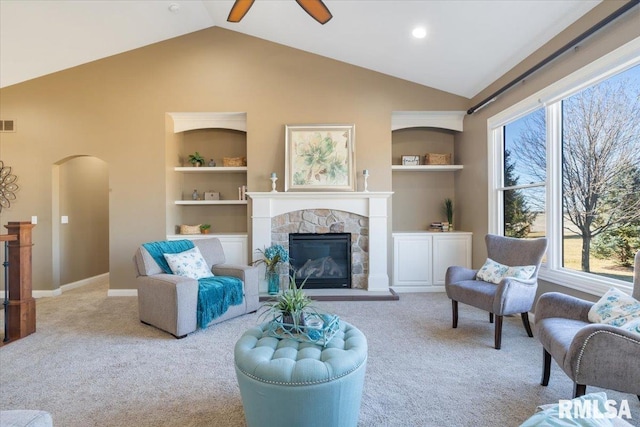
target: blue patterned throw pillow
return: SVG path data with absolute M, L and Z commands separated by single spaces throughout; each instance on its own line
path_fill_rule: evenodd
M 535 265 L 531 265 L 527 266 L 519 266 L 509 267 L 509 268 L 505 277 L 513 277 L 519 279 L 526 280 L 531 278 L 535 271 L 536 267 Z
M 588 313 L 588 318 L 590 322 L 607 324 L 618 327 L 640 334 L 640 301 L 624 293 L 616 288 L 611 288 L 591 308 Z
M 508 266 L 498 263 L 489 258 L 488 257 L 484 264 L 476 274 L 477 279 L 491 283 L 498 284 L 506 274 L 508 270 Z
M 190 278 L 195 279 L 205 278 L 214 276 L 211 272 L 198 247 L 193 248 L 176 254 L 163 254 L 163 255 L 173 274 Z
M 490 283 L 499 284 L 502 279 L 506 277 L 512 277 L 524 280 L 531 278 L 535 271 L 536 265 L 524 266 L 516 266 L 510 267 L 499 263 L 487 257 L 487 260 L 477 273 L 476 278 L 479 280 L 485 281 Z

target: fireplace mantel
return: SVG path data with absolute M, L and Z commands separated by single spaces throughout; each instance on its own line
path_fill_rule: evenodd
M 369 219 L 369 273 L 366 287 L 370 291 L 389 291 L 388 259 L 387 255 L 388 245 L 387 237 L 388 233 L 388 201 L 393 192 L 248 192 L 247 194 L 252 200 L 252 257 L 254 261 L 261 259 L 258 250 L 270 246 L 271 242 L 271 218 L 289 212 L 311 209 L 332 209 L 345 211 L 361 215 Z

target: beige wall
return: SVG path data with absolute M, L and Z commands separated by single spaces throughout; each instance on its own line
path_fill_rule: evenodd
M 20 193 L 17 202 L 2 214 L 1 222 L 29 219 L 38 214 L 39 222 L 34 231 L 33 273 L 34 289 L 49 290 L 54 288 L 52 260 L 52 164 L 71 156 L 87 155 L 102 159 L 108 166 L 110 195 L 109 212 L 109 260 L 111 289 L 134 289 L 135 283 L 131 257 L 140 242 L 163 239 L 172 218 L 167 218 L 167 193 L 176 190 L 167 188 L 167 155 L 175 154 L 166 145 L 167 112 L 198 111 L 247 112 L 248 186 L 255 191 L 270 190 L 268 176 L 273 171 L 284 177 L 284 125 L 300 123 L 356 123 L 356 168 L 371 170 L 370 190 L 391 190 L 391 112 L 395 110 L 464 110 L 468 105 L 467 99 L 325 58 L 219 28 L 211 28 L 2 89 L 0 93 L 0 115 L 17 120 L 18 133 L 0 135 L 0 157 L 19 175 Z
M 465 230 L 473 231 L 475 236 L 473 244 L 473 263 L 477 268 L 486 260 L 486 251 L 483 239 L 478 237 L 485 235 L 488 229 L 488 211 L 487 198 L 488 192 L 487 161 L 487 119 L 621 46 L 627 42 L 640 36 L 640 7 L 634 9 L 582 43 L 579 48 L 568 52 L 531 76 L 476 113 L 466 116 L 464 122 L 464 132 L 455 136 L 456 155 L 465 168 L 460 172 L 456 181 L 456 196 L 458 203 L 458 224 Z M 473 99 L 469 106 L 476 104 L 563 46 L 624 4 L 626 1 L 605 1 L 579 20 Z

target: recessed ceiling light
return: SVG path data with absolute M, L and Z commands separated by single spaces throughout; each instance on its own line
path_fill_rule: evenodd
M 412 34 L 415 38 L 421 39 L 426 37 L 427 32 L 425 28 L 423 27 L 417 27 L 413 29 Z
M 180 9 L 180 5 L 176 3 L 171 3 L 168 8 L 169 11 L 173 13 L 178 13 Z

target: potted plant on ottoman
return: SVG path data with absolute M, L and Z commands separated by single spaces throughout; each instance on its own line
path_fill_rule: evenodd
M 315 308 L 312 304 L 312 299 L 307 296 L 302 289 L 306 282 L 306 278 L 298 287 L 294 276 L 290 275 L 288 288 L 284 290 L 281 294 L 274 299 L 263 304 L 264 311 L 259 315 L 262 317 L 270 317 L 275 321 L 280 321 L 283 325 L 283 329 L 288 327 L 295 331 L 299 331 L 301 326 L 305 326 L 305 312 L 316 312 Z

